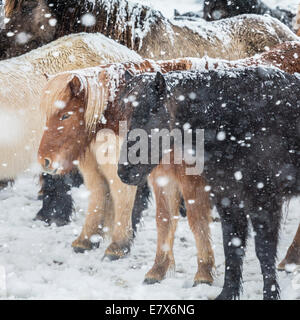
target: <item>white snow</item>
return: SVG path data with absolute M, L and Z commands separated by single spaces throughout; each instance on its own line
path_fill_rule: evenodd
M 204 285 L 192 288 L 194 275 L 197 269 L 196 252 L 193 235 L 188 226 L 187 220 L 180 217 L 176 234 L 174 248 L 176 267 L 175 273 L 158 284 L 149 286 L 142 284 L 145 274 L 151 268 L 155 257 L 156 237 L 155 207 L 152 200 L 150 207 L 144 214 L 144 220 L 140 228 L 129 256 L 119 261 L 101 261 L 108 242 L 104 242 L 96 236 L 94 240 L 100 241 L 100 248 L 84 254 L 75 254 L 70 245 L 80 232 L 84 220 L 88 202 L 88 192 L 84 186 L 72 189 L 72 194 L 75 200 L 76 212 L 70 225 L 59 228 L 55 226 L 48 227 L 41 222 L 32 221 L 42 202 L 36 199 L 39 188 L 37 175 L 33 178 L 30 174 L 19 177 L 14 186 L 0 192 L 0 267 L 5 269 L 6 294 L 0 298 L 9 299 L 157 299 L 214 299 L 220 292 L 223 284 L 224 268 L 224 259 L 220 221 L 211 223 L 212 241 L 216 260 L 215 279 L 212 286 Z M 241 299 L 262 299 L 262 278 L 259 264 L 254 251 L 253 234 L 251 234 L 248 244 L 244 266 L 244 292 Z M 289 214 L 284 216 L 278 254 L 279 259 L 283 258 L 294 236 L 299 223 L 298 210 L 300 203 L 300 199 L 291 200 Z M 282 291 L 282 299 L 300 299 L 300 282 L 299 275 L 295 269 L 295 274 L 279 273 L 279 281 Z M 239 240 L 232 238 L 233 245 L 237 245 Z M 4 276 L 0 271 L 0 284 Z M 213 216 L 218 216 L 214 210 Z
M 87 27 L 90 27 L 95 25 L 96 21 L 96 20 L 95 16 L 89 13 L 84 14 L 81 18 L 81 24 Z
M 36 199 L 39 188 L 37 175 L 27 173 L 17 179 L 15 185 L 0 192 L 0 299 L 132 299 L 205 299 L 214 299 L 222 289 L 224 272 L 224 259 L 221 226 L 219 221 L 211 223 L 212 242 L 216 260 L 215 279 L 212 286 L 204 285 L 193 287 L 193 278 L 197 268 L 195 243 L 186 219 L 180 217 L 174 245 L 176 271 L 159 284 L 148 286 L 142 284 L 145 274 L 152 266 L 155 258 L 156 240 L 155 206 L 153 200 L 144 216 L 144 220 L 140 228 L 129 256 L 119 261 L 101 261 L 108 242 L 103 242 L 96 234 L 92 240 L 101 243 L 100 248 L 84 254 L 75 254 L 70 245 L 80 232 L 84 221 L 88 203 L 89 192 L 83 185 L 78 189 L 72 189 L 76 210 L 72 221 L 69 225 L 59 228 L 55 226 L 46 227 L 43 223 L 32 220 L 41 206 L 41 202 Z M 259 264 L 255 254 L 253 242 L 253 233 L 250 233 L 244 266 L 244 292 L 241 299 L 262 299 L 262 278 Z M 294 236 L 298 226 L 300 198 L 290 201 L 288 213 L 283 218 L 282 228 L 278 251 L 278 260 L 282 259 Z M 138 0 L 138 2 L 150 5 L 162 11 L 166 16 L 171 17 L 175 8 L 182 12 L 202 9 L 202 1 L 190 0 Z M 282 299 L 300 299 L 300 270 L 288 268 L 295 273 L 278 273 Z M 280 5 L 295 11 L 299 0 L 263 0 L 270 6 Z M 12 124 L 2 116 L 0 125 L 9 127 L 18 125 Z M 240 239 L 232 238 L 232 244 L 238 246 Z M 96 45 L 91 37 L 89 45 Z M 205 189 L 208 193 L 211 188 L 206 185 Z M 218 216 L 214 210 L 213 217 Z M 236 179 L 241 178 L 238 173 Z M 224 198 L 224 205 L 228 204 Z

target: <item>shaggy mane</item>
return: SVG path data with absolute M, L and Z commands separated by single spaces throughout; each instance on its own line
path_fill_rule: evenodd
M 23 2 L 26 0 L 6 0 L 5 3 L 4 10 L 5 8 L 5 15 L 6 17 L 10 17 L 15 11 L 19 11 L 23 4 Z
M 54 77 L 50 80 L 45 88 L 41 103 L 41 108 L 45 113 L 48 120 L 52 116 L 59 110 L 56 105 L 56 101 L 63 101 L 66 91 L 70 91 L 69 86 L 70 82 L 76 77 L 80 82 L 81 86 L 80 90 L 84 92 L 84 104 L 83 106 L 85 114 L 85 123 L 89 134 L 92 134 L 95 129 L 97 124 L 101 118 L 107 106 L 109 91 L 105 70 L 102 70 L 98 73 L 88 75 L 78 72 L 63 73 Z M 70 94 L 68 99 L 69 101 L 71 98 Z M 68 101 L 63 102 L 68 103 Z

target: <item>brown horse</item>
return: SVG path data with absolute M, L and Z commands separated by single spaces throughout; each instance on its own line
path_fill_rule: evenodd
M 51 95 L 45 95 L 41 103 L 50 111 L 47 124 L 48 128 L 43 137 L 39 152 L 41 164 L 49 170 L 57 170 L 61 172 L 72 169 L 72 160 L 79 158 L 95 138 L 98 132 L 104 128 L 111 129 L 116 134 L 118 122 L 128 118 L 131 110 L 120 110 L 114 102 L 115 90 L 124 84 L 125 70 L 129 70 L 133 73 L 156 70 L 160 68 L 163 72 L 176 69 L 178 70 L 219 68 L 228 68 L 262 64 L 282 67 L 291 72 L 299 72 L 299 66 L 295 63 L 297 54 L 300 54 L 300 43 L 291 42 L 256 57 L 233 62 L 216 60 L 208 58 L 198 59 L 182 59 L 172 62 L 160 62 L 155 68 L 146 60 L 143 65 L 122 64 L 106 66 L 98 69 L 86 69 L 79 73 L 73 72 L 56 76 L 49 82 L 47 91 L 52 91 Z M 195 283 L 202 282 L 212 283 L 211 271 L 213 264 L 213 254 L 210 248 L 208 223 L 209 219 L 209 206 L 208 197 L 204 191 L 205 182 L 200 177 L 192 178 L 183 174 L 183 168 L 171 166 L 160 165 L 152 174 L 150 178 L 156 195 L 157 207 L 158 242 L 156 259 L 153 267 L 146 277 L 147 282 L 160 281 L 165 275 L 167 271 L 174 263 L 173 253 L 172 249 L 177 218 L 173 219 L 173 214 L 177 215 L 182 194 L 187 207 L 187 213 L 190 225 L 194 233 L 198 249 L 198 271 L 195 278 Z M 95 233 L 101 233 L 98 227 L 98 221 L 104 220 L 104 213 L 94 209 L 95 204 L 90 202 L 89 212 L 96 212 L 89 215 L 81 236 L 73 243 L 74 247 L 88 249 L 92 246 L 89 238 Z M 61 99 L 65 99 L 66 107 L 62 110 L 52 110 L 48 106 Z M 171 182 L 165 187 L 156 184 L 156 178 L 163 175 L 167 176 Z M 89 164 L 95 172 L 100 169 L 98 168 L 95 155 Z M 71 102 L 76 92 L 75 87 L 81 88 L 79 101 Z M 92 184 L 86 183 L 92 193 L 91 198 L 97 199 L 97 190 L 93 193 Z M 52 168 L 52 162 L 60 163 L 62 168 Z M 60 130 L 56 130 L 66 119 L 70 119 Z M 97 175 L 94 173 L 89 175 L 96 185 L 95 179 Z M 188 199 L 197 199 L 195 203 L 190 204 Z M 98 100 L 94 91 L 98 89 Z M 87 166 L 81 170 L 90 171 Z M 87 149 L 96 152 L 94 147 Z M 80 163 L 85 162 L 86 155 Z M 105 119 L 104 123 L 98 119 Z M 104 207 L 101 203 L 97 207 Z M 113 76 L 117 74 L 121 76 Z
M 270 48 L 284 41 L 298 40 L 296 36 L 285 26 L 276 19 L 254 15 L 250 16 L 246 15 L 213 22 L 204 22 L 199 25 L 191 23 L 179 22 L 173 23 L 164 17 L 160 12 L 143 5 L 128 2 L 124 0 L 99 0 L 95 1 L 83 0 L 71 0 L 67 1 L 55 0 L 5 0 L 5 13 L 6 19 L 4 28 L 0 33 L 0 59 L 10 58 L 24 53 L 68 34 L 82 32 L 99 32 L 138 52 L 142 57 L 154 59 L 172 59 L 187 56 L 202 57 L 206 54 L 212 57 L 223 58 L 231 60 L 244 58 L 264 51 L 266 47 Z

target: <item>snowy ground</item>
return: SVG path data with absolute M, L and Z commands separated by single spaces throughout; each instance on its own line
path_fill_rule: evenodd
M 60 228 L 53 226 L 47 227 L 41 222 L 31 221 L 42 204 L 36 199 L 38 180 L 27 174 L 19 178 L 14 186 L 0 193 L 0 265 L 5 266 L 7 294 L 1 298 L 15 299 L 213 299 L 220 292 L 223 283 L 224 265 L 224 259 L 221 235 L 221 227 L 219 222 L 211 223 L 212 241 L 214 246 L 216 262 L 215 279 L 213 286 L 202 285 L 192 288 L 194 274 L 196 270 L 196 251 L 193 238 L 188 226 L 186 219 L 180 219 L 175 244 L 176 273 L 172 275 L 159 284 L 148 286 L 142 284 L 145 273 L 150 269 L 154 260 L 156 245 L 155 210 L 153 205 L 145 212 L 143 225 L 141 226 L 130 256 L 116 262 L 101 261 L 106 243 L 101 248 L 84 254 L 75 254 L 71 248 L 71 243 L 79 232 L 84 221 L 84 212 L 87 206 L 87 193 L 84 185 L 79 189 L 72 189 L 76 204 L 76 214 L 71 224 Z M 262 299 L 262 280 L 258 262 L 255 255 L 252 238 L 250 238 L 244 269 L 244 292 L 243 299 Z M 282 234 L 279 249 L 279 258 L 283 257 L 296 231 L 299 220 L 297 215 L 300 204 L 300 198 L 291 202 L 288 216 L 284 220 Z M 282 290 L 282 299 L 300 299 L 300 274 L 294 274 L 279 273 L 279 280 Z
M 176 235 L 175 248 L 176 272 L 158 285 L 147 286 L 142 284 L 144 276 L 153 264 L 156 246 L 155 209 L 153 204 L 144 214 L 144 222 L 140 229 L 129 257 L 116 262 L 101 261 L 104 253 L 105 243 L 99 249 L 83 254 L 74 254 L 70 245 L 82 228 L 88 199 L 85 187 L 72 190 L 76 206 L 76 212 L 70 225 L 59 228 L 54 226 L 46 227 L 43 223 L 32 220 L 42 203 L 35 199 L 39 188 L 37 176 L 27 173 L 18 179 L 14 186 L 0 192 L 0 298 L 5 299 L 213 299 L 222 290 L 224 271 L 224 260 L 220 222 L 211 223 L 212 237 L 216 261 L 215 280 L 212 286 L 203 285 L 192 288 L 193 278 L 196 271 L 196 249 L 186 219 L 180 220 Z M 250 238 L 244 269 L 244 290 L 243 299 L 262 299 L 262 279 L 258 262 L 255 255 L 252 238 Z M 279 259 L 283 258 L 295 234 L 299 221 L 298 211 L 300 206 L 300 199 L 293 199 L 290 204 L 288 213 L 284 218 L 279 246 Z M 283 299 L 300 299 L 300 272 L 295 274 L 279 273 L 279 279 Z M 141 1 L 162 10 L 169 17 L 176 6 L 181 12 L 198 9 L 201 5 L 194 0 L 170 1 L 159 0 Z M 264 0 L 271 5 L 280 4 L 285 8 L 290 6 L 294 11 L 299 0 Z M 1 267 L 5 268 L 6 284 L 6 292 L 1 291 L 3 276 Z

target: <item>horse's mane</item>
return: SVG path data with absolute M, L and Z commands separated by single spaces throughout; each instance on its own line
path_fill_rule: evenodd
M 15 11 L 19 11 L 23 4 L 24 0 L 6 0 L 5 3 L 5 15 L 6 17 L 10 17 Z
M 95 129 L 97 124 L 103 115 L 107 105 L 109 90 L 107 83 L 106 75 L 103 69 L 99 68 L 90 68 L 97 72 L 86 75 L 79 71 L 77 72 L 68 72 L 59 74 L 51 78 L 45 88 L 41 101 L 41 108 L 48 120 L 57 110 L 57 101 L 63 101 L 67 91 L 71 92 L 69 88 L 70 83 L 75 77 L 79 80 L 81 85 L 80 89 L 84 94 L 84 104 L 82 107 L 85 111 L 85 123 L 89 133 L 92 133 Z

